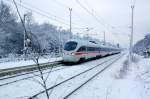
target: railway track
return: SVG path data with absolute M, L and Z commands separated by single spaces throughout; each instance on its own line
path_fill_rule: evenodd
M 34 71 L 25 72 L 12 75 L 4 76 L 0 78 L 0 80 L 4 80 L 17 77 L 29 74 L 31 74 L 39 71 L 37 70 L 32 70 Z M 42 69 L 43 71 L 47 69 L 52 68 L 50 67 L 48 68 L 44 68 Z M 57 66 L 57 67 L 59 67 L 59 63 Z M 55 66 L 55 67 L 56 67 L 56 66 Z
M 29 66 L 24 66 L 11 68 L 7 69 L 1 69 L 0 72 L 0 77 L 4 77 L 5 78 L 1 78 L 1 80 L 6 78 L 3 76 L 8 76 L 17 74 L 25 72 L 28 72 L 34 71 L 38 69 L 39 68 L 35 65 L 27 65 Z M 53 62 L 40 64 L 40 68 L 43 69 L 49 68 L 53 66 L 56 66 L 60 64 L 59 60 L 58 62 Z M 5 77 L 7 78 L 12 78 L 10 77 Z M 20 74 L 20 75 L 24 75 L 25 74 Z M 28 73 L 24 73 L 26 74 Z
M 16 80 L 10 81 L 3 83 L 0 84 L 0 87 L 11 84 L 24 80 L 26 80 L 32 78 L 36 76 L 39 76 L 41 74 L 36 74 L 26 77 L 21 78 Z M 59 69 L 55 68 L 57 69 L 51 71 L 52 72 L 57 72 L 55 71 L 62 70 L 70 67 L 63 67 L 61 68 L 57 68 Z M 19 77 L 16 75 L 12 77 L 4 78 L 0 79 L 1 80 L 6 80 L 12 78 L 14 79 L 15 77 Z M 27 73 L 20 75 L 19 76 L 27 75 L 28 74 L 32 74 L 36 72 L 40 72 L 39 71 L 35 71 L 33 72 Z M 43 73 L 44 75 L 49 73 L 50 72 L 50 70 L 45 71 L 47 72 L 43 71 Z M 62 67 L 60 66 L 62 65 L 58 66 L 58 67 Z
M 0 81 L 4 81 L 0 83 L 0 87 L 12 84 L 20 81 L 25 80 L 32 78 L 36 76 L 39 76 L 41 74 L 34 74 L 34 75 L 32 74 L 40 71 L 37 70 L 32 71 L 23 73 L 20 73 L 15 75 L 9 76 L 5 76 L 0 78 Z M 51 72 L 55 72 L 56 71 L 65 69 L 70 67 L 71 66 L 67 67 L 62 67 L 62 64 L 57 64 L 59 65 L 55 66 L 56 67 L 52 69 L 56 69 L 51 71 Z M 43 73 L 44 75 L 50 72 L 49 71 L 47 68 L 46 68 L 43 69 Z M 25 77 L 22 77 L 23 76 L 25 75 Z M 22 78 L 17 78 L 19 77 L 22 76 L 20 77 Z
M 89 82 L 96 77 L 101 73 L 111 66 L 111 65 L 117 61 L 119 61 L 117 60 L 121 58 L 120 57 L 110 63 L 104 68 L 95 74 L 83 83 L 76 88 L 66 95 L 63 99 L 68 99 L 68 98 L 72 96 L 70 95 L 72 95 L 82 87 L 88 83 Z
M 61 82 L 60 82 L 57 84 L 48 88 L 47 90 L 49 91 L 62 85 L 65 84 L 65 83 L 70 81 L 80 76 L 89 72 L 93 70 L 97 70 L 95 69 L 100 66 L 105 64 L 106 63 L 110 63 L 108 64 L 104 67 L 104 68 L 97 72 L 91 77 L 85 81 L 83 82 L 85 83 L 83 83 L 73 90 L 64 96 L 63 99 L 67 99 L 69 97 L 75 92 L 80 89 L 80 88 L 86 84 L 94 78 L 105 70 L 109 67 L 124 55 L 122 53 L 121 55 L 117 55 L 117 58 L 116 56 L 104 61 L 105 62 L 100 63 L 97 65 L 90 68 L 86 70 L 71 77 Z M 39 96 L 40 95 L 42 95 L 45 91 L 44 90 L 28 98 L 29 99 L 33 99 Z

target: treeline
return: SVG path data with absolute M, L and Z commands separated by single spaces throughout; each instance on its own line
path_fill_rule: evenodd
M 69 39 L 70 35 L 73 35 L 67 30 L 65 30 L 60 27 L 55 26 L 49 23 L 47 23 L 39 24 L 35 22 L 31 12 L 27 12 L 29 13 L 26 13 L 26 19 L 25 24 L 28 35 L 31 39 L 31 47 L 34 49 L 40 48 L 40 52 L 41 51 L 44 53 L 58 52 L 59 48 L 63 46 L 64 42 L 68 39 Z M 16 54 L 21 54 L 23 53 L 24 45 L 24 29 L 16 12 L 15 14 L 13 10 L 12 10 L 10 6 L 1 1 L 0 4 L 0 56 L 5 56 L 11 53 Z M 60 39 L 61 36 L 61 41 Z
M 148 51 L 149 53 L 150 51 L 150 34 L 148 34 L 144 37 L 145 38 L 137 42 L 134 46 L 133 51 L 136 53 L 140 55 L 144 55 L 144 53 Z

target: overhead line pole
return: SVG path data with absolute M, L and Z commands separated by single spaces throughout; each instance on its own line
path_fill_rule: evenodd
M 27 33 L 27 31 L 23 20 L 19 11 L 17 4 L 15 0 L 12 0 L 15 6 L 20 19 L 24 29 L 25 33 Z
M 133 42 L 133 38 L 134 26 L 133 28 L 134 22 L 134 5 L 131 5 L 131 12 L 132 10 L 131 14 L 132 12 L 131 17 L 131 31 L 130 42 L 129 55 L 129 63 L 131 66 L 132 57 L 133 51 L 132 53 Z
M 105 34 L 105 30 L 104 33 L 104 46 L 106 43 Z
M 14 4 L 17 11 L 19 17 L 23 26 L 24 30 L 24 42 L 23 40 L 24 45 L 23 48 L 24 46 L 23 51 L 24 56 L 25 54 L 25 60 L 26 58 L 26 48 L 25 50 L 26 46 L 26 39 L 27 31 L 25 25 L 25 19 L 26 15 L 25 14 L 23 20 L 22 18 L 18 8 L 17 4 L 15 0 L 12 0 L 12 1 Z
M 72 31 L 72 8 L 69 8 L 70 14 L 70 40 L 72 37 L 71 35 Z
M 23 53 L 26 60 L 26 45 L 27 47 L 26 42 L 26 31 L 24 29 L 24 44 Z M 25 26 L 26 16 L 28 15 L 24 14 L 23 21 Z

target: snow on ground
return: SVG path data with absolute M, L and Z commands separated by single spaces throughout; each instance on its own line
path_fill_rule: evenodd
M 70 99 L 150 99 L 150 86 L 148 88 L 148 86 L 150 84 L 150 78 L 149 80 L 149 84 L 148 83 L 147 85 L 147 88 L 144 87 L 146 87 L 143 81 L 144 80 L 139 79 L 141 76 L 141 71 L 143 74 L 143 70 L 145 72 L 148 70 L 150 70 L 150 59 L 140 59 L 140 62 L 136 63 L 133 63 L 132 66 L 128 72 L 125 78 L 120 79 L 116 79 L 116 74 L 119 70 L 123 64 L 122 63 L 126 60 L 126 56 L 123 58 L 118 62 L 112 65 L 111 68 L 110 68 L 102 73 L 102 74 L 97 77 L 92 81 L 86 85 L 80 90 L 73 95 Z M 147 79 L 146 77 L 145 79 Z M 150 73 L 149 74 L 150 76 Z
M 32 60 L 25 60 L 27 61 L 23 60 L 18 61 L 8 62 L 0 63 L 0 69 L 5 69 L 10 68 L 24 66 L 33 65 L 36 63 Z M 41 58 L 39 59 L 39 63 L 45 63 L 50 62 L 59 61 L 63 59 L 60 57 L 58 58 Z
M 89 79 L 98 72 L 103 69 L 109 64 L 111 64 L 109 63 L 115 60 L 115 58 L 112 60 L 111 60 L 108 62 L 99 66 L 92 70 L 87 72 L 88 73 L 83 74 L 78 77 L 75 77 L 77 78 L 70 80 L 72 81 L 69 81 L 62 85 L 57 87 L 52 90 L 52 94 L 50 95 L 50 99 L 62 99 L 69 93 L 82 84 Z M 45 97 L 45 94 L 43 94 L 37 97 L 40 99 L 47 99 L 43 97 Z M 92 66 L 94 65 L 89 64 Z M 98 65 L 98 62 L 97 63 Z
M 25 99 L 29 96 L 31 96 L 39 92 L 44 89 L 35 81 L 35 79 L 39 80 L 39 77 L 34 77 L 34 80 L 33 78 L 14 83 L 9 85 L 3 86 L 0 87 L 0 99 Z M 93 61 L 84 63 L 82 64 L 72 66 L 66 69 L 61 70 L 56 72 L 52 72 L 49 77 L 47 81 L 47 86 L 49 87 L 66 79 L 72 77 L 72 76 L 77 74 L 89 68 L 91 68 L 91 66 L 95 66 L 95 65 L 104 61 L 108 59 L 109 58 L 114 57 L 116 56 L 111 56 L 109 57 L 104 58 L 97 60 Z
M 127 58 L 125 54 L 125 56 L 121 58 L 118 62 L 115 63 L 101 74 L 88 83 L 79 90 L 72 95 L 69 99 L 150 99 L 150 59 L 145 59 L 141 57 L 139 57 L 139 62 L 133 63 L 132 65 L 127 72 L 126 76 L 122 78 L 116 78 L 116 76 L 122 67 L 124 62 Z M 0 99 L 25 99 L 28 97 L 26 96 L 31 96 L 43 89 L 42 88 L 38 83 L 34 81 L 34 79 L 30 79 L 22 81 L 6 86 L 0 87 Z M 52 73 L 51 74 L 47 82 L 47 86 L 49 87 L 66 79 L 74 75 L 79 73 L 84 70 L 105 60 L 109 58 L 108 57 L 106 58 L 97 60 L 77 65 L 72 66 L 66 69 L 65 69 Z M 72 85 L 76 85 L 74 87 L 75 89 L 77 82 L 73 81 L 68 83 L 64 86 L 59 87 L 54 90 L 51 95 L 52 99 L 58 99 L 56 98 L 62 99 L 60 97 L 65 93 L 65 89 L 67 92 L 71 86 Z M 80 76 L 77 81 L 81 81 L 81 79 L 85 77 L 85 78 L 89 75 L 86 75 L 81 78 Z M 62 93 L 57 96 L 59 94 L 56 92 L 60 92 Z M 35 77 L 35 80 L 39 78 Z M 73 84 L 75 82 L 76 84 Z M 40 98 L 43 99 L 45 98 Z

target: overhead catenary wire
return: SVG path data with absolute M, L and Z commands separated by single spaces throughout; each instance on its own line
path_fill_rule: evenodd
M 36 7 L 32 6 L 25 2 L 24 2 L 17 0 L 18 2 L 17 2 L 19 5 L 20 6 L 28 10 L 30 10 L 47 18 L 50 18 L 51 20 L 54 20 L 58 22 L 59 21 L 59 23 L 65 24 L 64 24 L 69 26 L 69 23 L 65 22 L 67 20 L 63 19 L 64 18 L 58 17 L 50 13 L 46 12 Z M 73 26 L 73 29 L 85 29 L 90 26 L 81 26 L 81 27 L 76 27 L 76 26 Z M 70 6 L 65 6 L 65 5 L 63 5 L 62 3 L 56 2 L 59 3 L 59 5 L 65 6 L 66 8 Z M 72 23 L 73 25 L 77 25 L 78 24 Z M 31 9 L 30 7 L 32 7 Z M 36 9 L 35 11 L 34 9 Z M 33 8 L 35 8 L 33 9 Z M 52 16 L 50 17 L 50 16 Z M 60 21 L 60 20 L 62 20 Z M 28 7 L 27 7 L 28 6 Z M 50 15 L 50 16 L 49 15 Z
M 100 17 L 105 25 L 105 26 L 108 30 L 112 32 L 113 31 L 109 29 L 109 28 L 113 29 L 114 27 L 117 28 L 116 26 L 113 26 L 108 23 L 104 22 L 104 19 L 100 16 L 96 16 L 96 12 L 95 11 L 89 4 L 86 0 L 83 0 L 89 9 L 91 9 L 92 12 L 90 13 L 92 14 L 97 17 L 97 18 Z M 80 0 L 75 0 L 78 1 Z M 86 7 L 85 8 L 88 10 Z M 80 3 L 81 5 L 81 2 Z M 82 3 L 82 5 L 83 5 L 83 4 Z M 89 10 L 89 12 L 90 12 L 90 11 Z M 95 12 L 95 15 L 94 14 Z M 108 27 L 107 28 L 107 26 L 108 26 Z
M 97 16 L 96 16 L 83 5 L 79 0 L 75 0 L 79 6 L 83 8 L 86 12 L 92 16 L 93 16 L 94 19 L 98 22 L 105 27 L 105 26 L 104 22 L 98 19 Z
M 63 6 L 68 9 L 68 8 L 72 8 L 71 7 L 62 3 L 57 0 L 52 0 L 56 2 L 55 3 L 59 4 L 59 5 Z
M 22 2 L 22 4 L 20 5 L 19 2 L 16 2 L 17 5 L 25 9 L 24 9 L 32 11 L 37 14 L 40 15 L 46 18 L 53 20 L 53 21 L 60 23 L 67 26 L 69 26 L 69 23 L 67 22 L 63 19 L 62 18 L 61 19 L 55 16 L 54 18 L 54 14 L 53 17 L 49 13 L 45 12 L 43 10 L 37 9 L 38 8 L 32 7 L 31 9 L 30 7 L 27 7 L 27 5 L 26 5 Z M 76 26 L 73 27 L 74 30 L 74 27 L 76 28 L 81 28 L 78 26 L 78 27 Z M 8 2 L 11 2 L 10 0 L 7 0 Z M 81 27 L 83 27 L 82 25 Z M 33 9 L 34 8 L 34 9 Z M 36 9 L 36 10 L 35 9 Z M 65 21 L 65 22 L 64 22 Z M 75 24 L 74 24 L 75 25 Z M 84 26 L 85 27 L 85 26 Z
M 115 32 L 114 33 L 114 28 L 118 28 L 118 27 L 110 25 L 109 23 L 104 22 L 104 20 L 101 16 L 97 16 L 96 12 L 94 10 L 89 4 L 86 0 L 83 0 L 83 1 L 85 4 L 86 5 L 82 4 L 82 2 L 78 0 L 75 0 L 80 7 L 81 7 L 89 14 L 93 17 L 94 17 L 94 20 L 95 18 L 97 22 L 104 26 L 107 30 L 111 32 L 115 39 L 116 37 L 117 41 L 119 41 L 118 37 L 114 34 Z M 60 0 L 56 0 L 56 1 L 58 4 L 67 8 L 69 8 L 69 6 L 67 6 L 67 5 L 60 2 L 58 1 Z M 120 33 L 124 33 L 121 31 L 119 31 Z M 135 5 L 136 0 L 134 2 Z M 118 31 L 117 29 L 117 33 L 119 32 Z M 101 19 L 102 20 L 99 19 L 100 17 Z M 87 8 L 88 6 L 88 10 Z
M 61 17 L 57 16 L 53 14 L 40 9 L 25 2 L 23 2 L 21 3 L 25 5 L 23 6 L 27 6 L 32 8 L 33 10 L 33 8 L 40 12 L 52 17 L 52 18 L 60 21 L 60 20 L 64 22 L 65 23 L 67 23 L 69 21 Z M 72 24 L 77 26 L 79 25 L 73 22 L 72 23 Z M 82 26 L 80 27 L 84 27 L 86 26 Z M 59 3 L 58 1 L 57 3 Z M 63 6 L 65 6 L 64 4 Z M 60 4 L 61 4 L 61 3 L 60 2 Z M 69 6 L 68 5 L 68 7 L 69 7 Z M 68 25 L 69 25 L 69 24 L 68 23 Z
M 33 8 L 41 12 L 51 16 L 55 18 L 59 19 L 63 21 L 67 21 L 61 17 L 59 17 L 50 13 L 40 9 L 27 3 L 22 1 L 20 5 L 22 4 L 29 7 L 32 7 L 33 10 Z M 19 0 L 15 0 L 18 1 L 19 3 Z
M 20 6 L 19 4 L 17 1 L 16 4 L 18 4 L 18 5 L 25 9 L 35 12 L 37 14 L 52 20 L 55 21 L 56 21 L 65 25 L 70 25 L 66 23 L 56 19 L 57 18 L 53 18 L 47 15 L 42 13 L 42 12 L 34 10 L 30 8 L 25 6 L 25 5 L 22 4 Z M 6 1 L 10 2 L 12 1 L 8 0 Z
M 108 30 L 110 30 L 107 25 L 110 25 L 105 23 L 103 18 L 101 17 L 102 20 L 101 20 L 92 12 L 87 9 L 79 0 L 75 0 L 80 7 L 81 7 L 89 14 L 100 24 L 105 28 Z M 93 8 L 92 11 L 94 11 Z M 89 5 L 88 4 L 88 6 L 89 6 Z
M 91 8 L 91 11 L 88 9 L 79 0 L 75 0 L 79 6 L 82 7 L 87 13 L 90 14 L 97 22 L 100 23 L 101 25 L 104 26 L 104 28 L 106 28 L 107 30 L 111 30 L 109 29 L 109 26 L 111 29 L 113 26 L 105 22 L 104 19 L 101 16 L 97 16 L 95 13 L 96 13 L 92 7 L 89 7 L 89 4 L 85 1 L 84 2 L 86 2 L 86 4 L 88 7 Z M 99 18 L 101 18 L 101 20 Z M 91 12 L 91 11 L 93 11 Z
M 104 22 L 104 19 L 101 17 L 102 20 L 99 19 L 93 12 L 95 12 L 94 9 L 93 9 L 90 11 L 79 0 L 75 0 L 81 8 L 82 7 L 87 13 L 90 14 L 98 23 L 105 27 L 104 28 L 111 32 L 114 37 L 115 38 L 117 39 L 117 37 L 114 35 L 112 30 L 110 30 L 110 28 L 112 29 L 114 26 L 111 26 L 111 25 Z M 91 11 L 93 11 L 92 13 Z M 89 4 L 88 5 L 89 6 Z M 86 3 L 87 4 L 87 3 Z M 91 8 L 91 7 L 90 7 Z M 118 41 L 119 41 L 119 40 Z
M 106 26 L 112 27 L 110 28 L 114 27 L 112 26 L 111 25 L 107 23 L 108 24 L 105 23 L 103 18 L 101 17 L 101 19 L 103 20 L 101 20 L 97 17 L 100 17 L 100 16 L 95 16 L 94 13 L 92 13 L 95 12 L 93 8 L 91 6 L 89 7 L 89 5 L 87 1 L 84 1 L 88 7 L 89 8 L 93 9 L 91 10 L 94 12 L 92 12 L 88 10 L 79 0 L 75 0 L 78 4 L 79 5 L 85 10 L 87 11 L 85 12 L 88 12 L 91 16 L 92 14 L 92 18 L 93 16 L 96 20 L 97 21 L 102 25 L 109 30 L 110 29 Z M 59 2 L 59 0 L 52 0 L 56 2 L 54 3 L 58 3 L 57 4 L 64 7 L 68 9 L 69 8 L 71 7 L 63 3 Z M 82 19 L 81 19 L 78 15 L 78 19 L 79 17 L 82 22 L 84 20 Z M 78 13 L 75 11 L 74 9 L 74 13 Z
M 32 6 L 32 8 L 26 6 L 27 4 L 25 6 L 25 2 L 20 1 L 22 2 L 17 6 L 20 6 L 25 9 L 30 10 L 42 16 L 57 22 L 63 24 L 67 26 L 69 26 L 69 22 L 64 22 L 66 21 L 62 18 L 56 16 L 52 14 L 46 12 L 38 8 Z M 100 20 L 97 16 L 87 9 L 89 12 L 91 14 L 95 17 L 96 21 L 97 19 L 99 23 L 105 27 L 106 27 L 106 23 L 105 25 L 104 20 Z M 73 25 L 73 29 L 81 29 L 83 28 L 79 26 L 77 27 Z M 86 26 L 87 27 L 83 26 L 86 27 L 82 29 L 86 29 L 88 27 Z M 78 1 L 80 0 L 76 0 Z M 85 8 L 86 10 L 86 7 Z M 34 10 L 35 9 L 37 10 Z
M 69 6 L 63 3 L 62 3 L 59 1 L 58 0 L 53 0 L 54 2 L 57 3 L 58 5 L 66 8 L 68 9 L 71 8 L 71 6 Z M 74 15 L 77 16 L 80 21 L 80 23 L 83 22 L 83 18 L 80 17 L 78 13 L 75 9 L 73 9 L 73 13 Z M 88 25 L 87 22 L 86 25 Z M 72 22 L 74 24 L 74 22 Z M 88 26 L 87 26 L 88 27 Z M 74 29 L 74 28 L 73 28 Z M 77 29 L 77 28 L 76 28 Z M 84 28 L 85 29 L 85 28 Z

